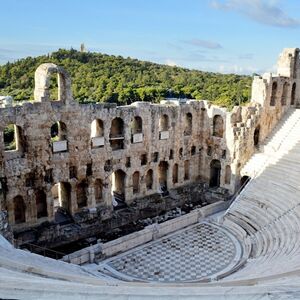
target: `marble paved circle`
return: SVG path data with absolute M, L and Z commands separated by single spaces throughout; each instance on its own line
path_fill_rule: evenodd
M 187 282 L 201 280 L 212 277 L 217 274 L 223 273 L 233 268 L 241 256 L 241 247 L 238 241 L 227 231 L 217 226 L 206 223 L 201 223 L 147 244 L 112 258 L 106 261 L 105 265 L 121 277 L 147 281 L 170 282 Z

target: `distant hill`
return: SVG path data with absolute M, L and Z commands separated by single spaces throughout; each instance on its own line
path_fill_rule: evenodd
M 37 57 L 29 57 L 0 66 L 0 95 L 11 95 L 16 100 L 26 100 L 33 99 L 34 79 L 34 72 L 40 63 L 51 62 L 63 66 L 70 73 L 72 80 L 73 97 L 80 102 L 108 102 L 122 104 L 129 104 L 136 101 L 147 101 L 158 102 L 165 97 L 183 97 L 209 100 L 216 104 L 230 108 L 235 105 L 246 103 L 250 97 L 251 77 L 232 74 L 224 74 L 205 72 L 178 67 L 173 67 L 119 56 L 107 55 L 99 53 L 80 52 L 73 49 L 69 50 L 61 49 L 49 55 L 45 55 Z

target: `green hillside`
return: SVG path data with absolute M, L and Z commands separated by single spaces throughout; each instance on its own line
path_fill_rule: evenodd
M 83 53 L 73 49 L 69 50 L 61 49 L 49 55 L 34 57 L 29 57 L 0 66 L 0 95 L 12 95 L 16 101 L 33 99 L 34 79 L 34 71 L 41 63 L 50 62 L 63 66 L 70 73 L 72 80 L 72 86 L 74 98 L 81 102 L 108 102 L 122 104 L 129 104 L 136 101 L 149 101 L 156 102 L 165 97 L 183 97 L 209 100 L 216 104 L 229 107 L 247 102 L 250 97 L 251 77 L 232 74 L 226 75 L 217 73 L 205 72 L 147 62 L 135 59 L 97 53 Z

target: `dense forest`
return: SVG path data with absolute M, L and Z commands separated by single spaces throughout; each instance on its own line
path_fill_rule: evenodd
M 162 98 L 171 97 L 205 99 L 219 105 L 231 108 L 235 105 L 246 103 L 250 99 L 251 77 L 232 74 L 227 75 L 169 66 L 118 56 L 87 52 L 80 52 L 73 49 L 69 50 L 61 49 L 50 54 L 37 57 L 29 57 L 0 66 L 0 95 L 12 95 L 15 101 L 33 99 L 34 75 L 35 70 L 41 63 L 50 62 L 63 66 L 70 74 L 72 79 L 72 86 L 74 98 L 80 102 L 108 102 L 120 104 L 129 104 L 136 101 L 144 101 L 159 102 Z M 54 77 L 51 84 L 55 85 L 56 81 Z

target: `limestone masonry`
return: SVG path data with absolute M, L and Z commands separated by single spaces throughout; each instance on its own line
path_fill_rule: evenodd
M 231 112 L 202 100 L 182 100 L 167 99 L 158 104 L 139 102 L 126 106 L 117 106 L 113 104 L 80 104 L 73 99 L 71 91 L 71 79 L 64 69 L 49 62 L 39 66 L 35 74 L 34 102 L 13 103 L 9 97 L 0 99 L 0 210 L 8 212 L 9 225 L 16 231 L 54 220 L 55 214 L 60 208 L 69 212 L 73 216 L 84 211 L 91 219 L 93 214 L 102 220 L 109 219 L 114 211 L 138 201 L 141 210 L 144 198 L 159 194 L 168 197 L 167 192 L 200 183 L 205 183 L 212 188 L 220 187 L 228 190 L 231 195 L 240 187 L 242 178 L 241 170 L 260 144 L 275 126 L 289 107 L 299 105 L 300 72 L 299 61 L 299 49 L 285 49 L 279 58 L 277 75 L 267 73 L 262 76 L 254 76 L 251 103 L 246 106 L 235 107 Z M 5 127 L 14 124 L 14 139 L 15 145 L 13 149 L 7 147 L 4 134 Z M 53 73 L 57 74 L 58 82 L 58 99 L 50 99 L 50 78 Z

